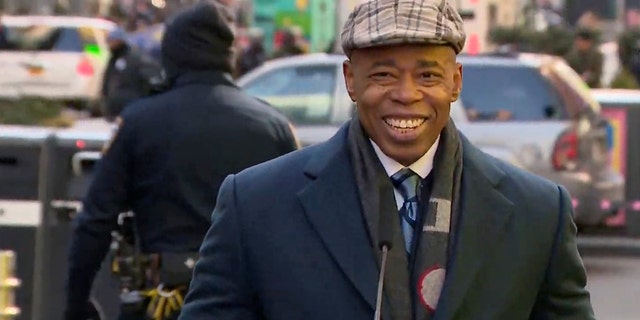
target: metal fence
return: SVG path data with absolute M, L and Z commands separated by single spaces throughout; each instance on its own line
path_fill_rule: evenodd
M 11 250 L 18 268 L 8 268 L 15 271 L 0 274 L 10 274 L 9 279 L 20 278 L 21 287 L 12 286 L 14 294 L 10 296 L 0 295 L 0 312 L 11 313 L 14 304 L 20 308 L 20 313 L 14 315 L 16 320 L 61 319 L 65 302 L 64 288 L 67 266 L 67 250 L 71 228 L 71 217 L 79 209 L 79 201 L 91 180 L 90 166 L 97 158 L 92 155 L 100 151 L 109 134 L 90 134 L 79 132 L 55 132 L 44 129 L 26 128 L 22 131 L 4 130 L 0 145 L 0 207 L 0 218 L 0 250 Z M 119 302 L 119 284 L 105 266 L 98 275 L 94 287 L 93 301 L 101 319 L 116 319 Z M 7 266 L 17 266 L 8 262 Z

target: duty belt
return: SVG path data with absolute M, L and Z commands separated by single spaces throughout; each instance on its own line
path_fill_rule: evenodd
M 121 300 L 124 306 L 137 310 L 147 304 L 146 311 L 148 319 L 159 320 L 168 319 L 181 309 L 183 302 L 183 297 L 188 288 L 195 263 L 199 257 L 198 253 L 156 253 L 152 254 L 138 254 L 130 257 L 114 256 L 112 270 L 120 276 L 122 285 Z M 126 274 L 120 272 L 124 267 L 130 272 Z

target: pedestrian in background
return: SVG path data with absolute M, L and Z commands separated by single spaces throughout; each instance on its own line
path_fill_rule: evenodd
M 618 45 L 618 57 L 620 61 L 620 71 L 611 87 L 623 87 L 635 89 L 639 87 L 640 81 L 640 10 L 636 8 L 627 10 L 625 22 L 625 30 L 619 35 L 617 43 Z
M 103 79 L 102 86 L 102 113 L 107 121 L 113 122 L 129 103 L 146 96 L 153 92 L 155 86 L 161 85 L 163 79 L 161 66 L 152 58 L 136 48 L 130 45 L 126 32 L 119 28 L 110 32 L 107 39 L 110 51 L 110 58 L 107 65 Z
M 302 37 L 301 33 L 302 31 L 298 28 L 289 28 L 282 31 L 282 37 L 281 44 L 273 54 L 272 57 L 273 59 L 280 58 L 295 56 L 304 54 L 306 52 L 302 46 Z
M 601 81 L 604 57 L 598 48 L 598 33 L 594 30 L 586 28 L 581 28 L 576 33 L 573 47 L 565 57 L 567 62 L 581 77 L 589 86 L 591 88 L 599 88 L 601 85 Z
M 4 12 L 0 11 L 0 50 L 7 50 L 11 48 L 10 42 L 9 42 L 7 29 L 3 23 L 2 22 L 2 17 L 3 13 Z
M 246 48 L 243 49 L 240 54 L 237 61 L 237 76 L 239 77 L 262 65 L 267 59 L 267 54 L 263 44 L 264 40 L 264 37 L 261 30 L 251 28 L 248 33 L 249 42 Z

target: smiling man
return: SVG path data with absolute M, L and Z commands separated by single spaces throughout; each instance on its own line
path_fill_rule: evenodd
M 459 97 L 462 87 L 462 66 L 455 61 L 466 41 L 461 18 L 450 2 L 445 0 L 374 0 L 357 5 L 345 24 L 341 40 L 347 58 L 343 70 L 349 95 L 357 105 L 357 115 L 327 142 L 298 151 L 226 178 L 220 191 L 211 226 L 201 248 L 190 291 L 180 319 L 307 319 L 372 319 L 376 310 L 379 271 L 385 270 L 381 318 L 431 320 L 593 319 L 584 268 L 576 247 L 576 228 L 572 221 L 571 198 L 563 187 L 497 160 L 481 152 L 459 133 L 449 116 L 450 104 Z M 380 243 L 392 244 L 383 269 Z

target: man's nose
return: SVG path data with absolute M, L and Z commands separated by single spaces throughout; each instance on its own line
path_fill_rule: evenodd
M 407 75 L 403 76 L 397 84 L 392 93 L 391 98 L 396 102 L 403 105 L 409 105 L 413 103 L 422 99 L 422 94 L 416 81 L 413 76 Z

